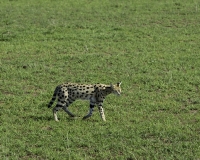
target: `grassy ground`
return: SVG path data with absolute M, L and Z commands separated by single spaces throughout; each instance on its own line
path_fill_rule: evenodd
M 191 0 L 175 0 L 164 1 L 150 0 L 146 1 L 110 0 L 101 1 L 95 0 L 67 0 L 42 0 L 28 1 L 22 0 L 14 1 L 0 0 L 0 7 L 0 134 L 0 159 L 4 160 L 9 159 L 73 159 L 123 159 L 131 160 L 154 159 L 200 159 L 200 97 L 200 44 L 200 2 Z M 60 123 L 53 120 L 52 110 L 47 108 L 55 87 L 59 84 L 65 82 L 95 83 L 99 82 L 105 84 L 114 83 L 122 80 L 122 97 L 111 95 L 107 97 L 104 105 L 107 122 L 102 121 L 97 110 L 89 120 L 83 121 L 79 118 L 71 119 L 63 112 L 59 112 Z M 83 101 L 77 101 L 69 109 L 78 116 L 84 116 L 88 111 L 88 103 Z

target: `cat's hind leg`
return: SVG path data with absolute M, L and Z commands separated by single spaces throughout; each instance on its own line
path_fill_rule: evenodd
M 74 101 L 67 99 L 65 104 L 63 108 L 64 111 L 71 117 L 75 117 L 75 115 L 74 114 L 70 112 L 68 108 L 70 104 L 74 102 Z
M 59 121 L 57 116 L 57 112 L 62 108 L 63 108 L 63 106 L 59 104 L 57 104 L 53 109 L 53 114 L 55 121 Z

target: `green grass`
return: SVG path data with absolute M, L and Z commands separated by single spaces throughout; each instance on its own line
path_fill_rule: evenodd
M 187 159 L 196 160 L 200 159 L 200 60 L 200 2 L 190 0 L 175 0 L 164 1 L 150 0 L 146 1 L 110 0 L 100 1 L 80 0 L 42 0 L 29 1 L 21 0 L 0 0 L 0 7 L 0 147 L 0 159 L 4 160 L 27 159 L 96 159 L 120 159 L 125 160 L 160 159 Z M 91 118 L 85 121 L 80 118 L 70 119 L 63 111 L 58 113 L 60 123 L 53 120 L 52 110 L 46 107 L 50 100 L 56 85 L 64 82 L 99 83 L 109 84 L 118 82 L 122 80 L 122 95 L 118 97 L 113 95 L 108 96 L 104 105 L 107 122 L 101 121 L 97 108 Z M 88 102 L 82 101 L 76 101 L 69 109 L 78 116 L 83 117 L 88 111 Z

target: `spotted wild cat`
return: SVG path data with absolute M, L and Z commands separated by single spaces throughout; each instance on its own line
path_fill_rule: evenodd
M 69 116 L 74 117 L 74 113 L 73 115 L 68 109 L 69 105 L 78 99 L 89 100 L 90 102 L 90 108 L 89 112 L 85 117 L 84 115 L 83 119 L 89 118 L 92 114 L 95 105 L 97 105 L 100 113 L 101 118 L 105 121 L 106 121 L 104 113 L 103 105 L 103 101 L 104 101 L 106 96 L 112 93 L 119 95 L 121 94 L 121 82 L 118 83 L 114 85 L 97 84 L 93 85 L 87 84 L 67 83 L 63 84 L 57 86 L 54 92 L 52 99 L 47 107 L 50 108 L 56 99 L 57 98 L 58 100 L 56 105 L 53 109 L 53 113 L 55 121 L 58 121 L 57 112 L 59 109 L 63 109 Z

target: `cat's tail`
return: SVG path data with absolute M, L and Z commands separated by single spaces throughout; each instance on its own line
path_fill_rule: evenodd
M 57 86 L 55 90 L 51 100 L 48 105 L 48 108 L 50 108 L 56 99 L 58 91 L 60 88 L 60 86 Z

